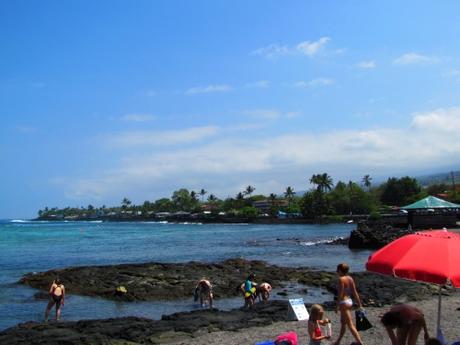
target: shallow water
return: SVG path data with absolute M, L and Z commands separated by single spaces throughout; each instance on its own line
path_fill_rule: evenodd
M 0 311 L 0 330 L 25 321 L 42 319 L 46 302 L 34 299 L 35 289 L 15 284 L 23 274 L 70 266 L 99 265 L 156 261 L 167 262 L 186 262 L 191 260 L 212 262 L 234 257 L 243 257 L 247 259 L 262 259 L 274 264 L 289 266 L 308 266 L 324 270 L 334 270 L 338 262 L 347 261 L 353 270 L 362 271 L 370 251 L 351 251 L 344 246 L 334 246 L 323 244 L 334 238 L 348 236 L 354 226 L 349 224 L 317 225 L 191 224 L 177 224 L 148 222 L 136 223 L 64 222 L 21 222 L 1 221 L 0 226 Z M 159 319 L 161 315 L 198 308 L 192 299 L 169 302 L 117 302 L 83 296 L 69 295 L 61 316 L 67 320 L 114 317 L 132 315 Z M 308 302 L 321 302 L 331 297 L 316 289 L 310 289 L 306 295 L 300 295 Z M 240 306 L 243 302 L 238 298 L 216 300 L 215 306 L 223 310 Z M 296 296 L 296 292 L 290 291 L 290 297 Z

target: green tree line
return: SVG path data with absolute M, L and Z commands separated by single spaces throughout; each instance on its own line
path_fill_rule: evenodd
M 250 185 L 241 191 L 237 192 L 235 196 L 222 199 L 204 189 L 197 191 L 182 188 L 173 192 L 170 198 L 163 198 L 153 201 L 146 201 L 139 205 L 135 205 L 126 197 L 122 199 L 120 206 L 107 207 L 104 205 L 98 208 L 91 205 L 83 207 L 50 208 L 46 207 L 38 212 L 39 217 L 57 216 L 61 217 L 100 217 L 110 215 L 141 216 L 145 217 L 159 212 L 179 212 L 200 213 L 204 211 L 215 214 L 224 213 L 229 216 L 255 217 L 262 212 L 269 212 L 263 215 L 275 216 L 280 211 L 301 216 L 310 219 L 315 219 L 327 216 L 334 216 L 358 214 L 369 214 L 375 212 L 384 212 L 395 206 L 401 206 L 415 201 L 429 195 L 442 195 L 451 202 L 460 202 L 455 185 L 435 184 L 422 188 L 416 179 L 408 176 L 399 178 L 391 177 L 384 183 L 373 187 L 371 175 L 365 175 L 360 182 L 347 181 L 339 181 L 335 184 L 332 177 L 328 173 L 313 174 L 307 181 L 309 186 L 308 190 L 300 195 L 290 186 L 286 187 L 284 193 L 279 196 L 274 193 L 268 195 L 254 194 L 256 188 Z M 269 206 L 268 210 L 262 210 L 253 206 L 259 201 L 266 201 Z

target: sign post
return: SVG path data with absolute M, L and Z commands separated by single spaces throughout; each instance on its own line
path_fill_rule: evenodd
M 305 306 L 304 302 L 302 298 L 297 298 L 299 299 L 289 299 L 288 314 L 288 319 L 293 320 L 293 319 L 299 321 L 308 320 L 309 318 L 309 314 Z

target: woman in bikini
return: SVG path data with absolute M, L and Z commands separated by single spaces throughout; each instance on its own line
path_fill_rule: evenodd
M 337 273 L 339 277 L 338 284 L 338 292 L 336 312 L 340 311 L 341 321 L 341 326 L 338 339 L 332 345 L 339 345 L 342 338 L 345 333 L 347 325 L 359 345 L 363 345 L 360 335 L 353 322 L 352 313 L 353 302 L 352 297 L 354 297 L 359 308 L 362 308 L 361 300 L 357 292 L 353 278 L 348 275 L 349 267 L 346 263 L 342 263 L 337 266 Z
M 50 300 L 48 303 L 45 313 L 45 321 L 48 321 L 49 314 L 54 305 L 56 305 L 56 321 L 59 321 L 61 313 L 61 308 L 64 304 L 65 300 L 65 288 L 59 278 L 56 278 L 53 282 L 49 290 Z

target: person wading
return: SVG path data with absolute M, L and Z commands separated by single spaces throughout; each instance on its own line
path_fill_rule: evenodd
M 56 278 L 51 285 L 49 291 L 50 299 L 47 306 L 45 313 L 45 322 L 48 321 L 49 314 L 54 305 L 56 305 L 56 321 L 59 321 L 61 313 L 61 309 L 65 302 L 65 288 L 59 278 Z

